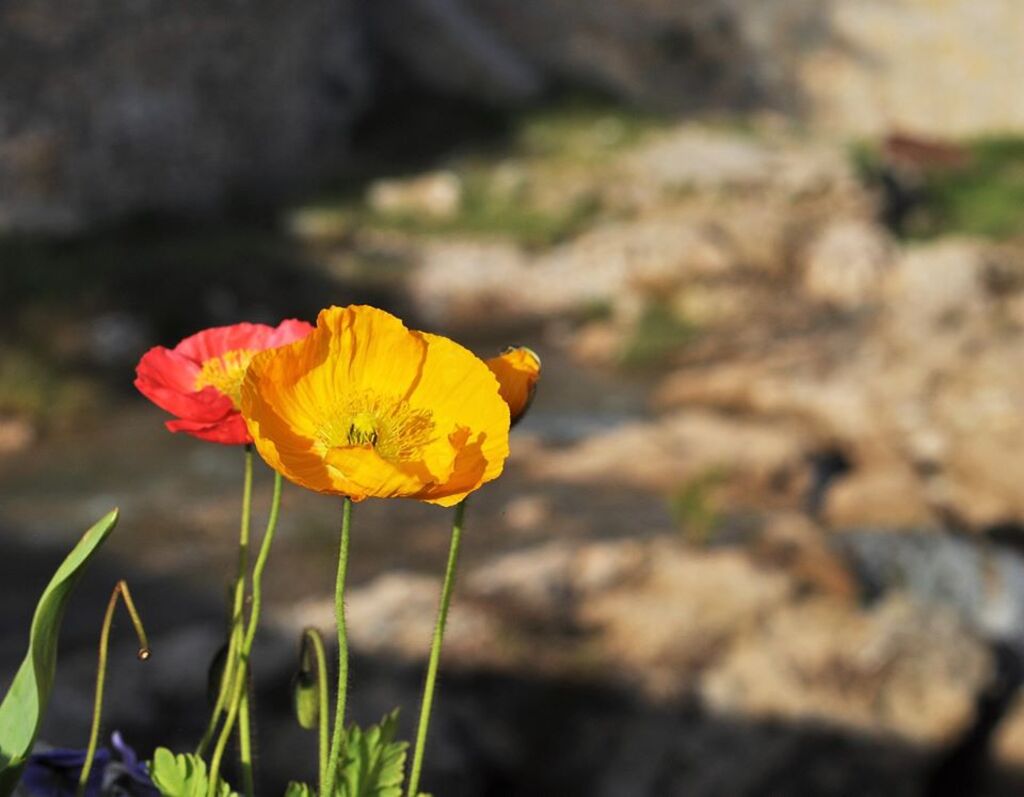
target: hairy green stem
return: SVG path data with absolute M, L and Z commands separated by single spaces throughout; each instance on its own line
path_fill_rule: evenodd
M 321 797 L 329 797 L 333 795 L 337 772 L 344 746 L 344 721 L 347 693 L 348 671 L 348 647 L 345 615 L 344 594 L 349 551 L 352 501 L 346 496 L 343 500 L 343 510 L 335 595 L 335 612 L 338 636 L 338 675 L 333 730 L 328 758 L 326 776 L 321 787 Z
M 100 636 L 95 696 L 90 734 L 85 761 L 80 776 L 77 788 L 77 797 L 83 797 L 86 789 L 97 749 L 100 730 L 106 671 L 107 667 L 110 633 L 114 614 L 119 598 L 122 599 L 129 614 L 139 641 L 138 659 L 144 661 L 150 657 L 150 650 L 147 637 L 127 584 L 124 580 L 119 580 L 112 592 L 105 613 Z
M 196 754 L 202 756 L 214 737 L 218 723 L 227 706 L 227 702 L 238 664 L 239 654 L 243 631 L 243 611 L 250 539 L 253 468 L 253 445 L 248 443 L 245 448 L 243 496 L 238 551 L 238 565 L 233 592 L 232 611 L 230 621 L 229 643 L 217 699 L 203 736 L 196 748 Z
M 248 622 L 244 627 L 244 635 L 241 640 L 236 671 L 226 701 L 228 712 L 211 759 L 210 770 L 210 795 L 213 797 L 223 756 L 235 722 L 241 715 L 248 721 L 248 705 L 243 706 L 249 675 L 249 662 L 262 607 L 262 579 L 275 533 L 279 515 L 282 486 L 282 476 L 275 472 L 274 490 L 268 522 L 257 556 L 252 575 L 252 602 Z M 240 728 L 241 754 L 243 774 L 253 769 L 248 726 L 244 730 Z M 251 785 L 247 778 L 247 789 Z M 247 791 L 247 797 L 251 797 L 251 792 Z
M 437 677 L 444 634 L 453 591 L 460 547 L 466 501 L 465 499 L 456 506 L 446 570 L 441 593 L 437 618 L 432 641 L 429 660 L 424 685 L 415 746 L 407 793 L 409 797 L 417 797 Z

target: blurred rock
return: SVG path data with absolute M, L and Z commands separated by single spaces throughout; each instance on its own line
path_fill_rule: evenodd
M 626 157 L 627 168 L 632 180 L 655 185 L 662 191 L 703 191 L 748 190 L 769 191 L 791 198 L 807 195 L 819 196 L 826 193 L 853 188 L 856 179 L 847 157 L 838 149 L 825 143 L 795 147 L 784 137 L 763 133 L 757 136 L 746 133 L 684 125 L 657 136 Z
M 1024 102 L 1004 97 L 1024 65 L 1019 48 L 1020 19 L 1015 0 L 991 0 L 982 7 L 967 0 L 953 0 L 937 7 L 922 0 L 895 0 L 865 8 L 858 0 L 839 0 L 826 4 L 789 0 L 754 6 L 737 0 L 692 4 L 650 0 L 599 0 L 584 4 L 525 0 L 512 13 L 501 0 L 394 0 L 380 5 L 376 35 L 389 53 L 436 90 L 466 94 L 491 102 L 517 102 L 543 85 L 586 85 L 635 104 L 675 111 L 762 109 L 796 115 L 818 127 L 861 134 L 900 129 L 944 135 L 1019 130 L 1024 124 Z
M 38 432 L 29 420 L 15 416 L 10 417 L 0 417 L 0 457 L 13 455 L 25 450 L 35 441 Z
M 623 301 L 639 292 L 661 293 L 697 276 L 724 273 L 736 264 L 728 241 L 709 226 L 694 225 L 668 212 L 659 216 L 601 226 L 564 245 L 532 259 L 512 245 L 495 243 L 439 242 L 426 244 L 420 265 L 411 277 L 410 292 L 418 307 L 436 323 L 462 326 L 483 320 L 509 323 L 554 316 L 600 302 Z
M 865 220 L 850 220 L 833 221 L 811 242 L 806 255 L 803 279 L 804 289 L 810 297 L 847 310 L 856 309 L 878 300 L 882 292 L 884 279 L 893 257 L 893 244 L 888 236 L 878 225 Z
M 459 212 L 462 200 L 462 183 L 458 176 L 451 172 L 437 172 L 422 175 L 408 180 L 389 179 L 376 181 L 370 186 L 367 196 L 368 205 L 377 213 L 397 215 L 421 215 L 439 219 L 450 218 Z
M 578 610 L 586 625 L 600 629 L 602 651 L 628 679 L 638 681 L 651 696 L 667 697 L 687 688 L 695 674 L 716 667 L 716 661 L 735 639 L 748 633 L 790 597 L 791 585 L 779 574 L 761 570 L 741 556 L 728 552 L 694 552 L 667 543 L 650 546 L 648 566 L 642 579 L 587 596 Z
M 987 649 L 946 610 L 924 608 L 896 595 L 871 608 L 861 608 L 848 592 L 817 592 L 801 599 L 804 582 L 796 569 L 756 561 L 747 553 L 733 549 L 703 550 L 663 538 L 584 543 L 552 542 L 497 557 L 461 577 L 444 650 L 452 668 L 459 671 L 481 667 L 510 672 L 520 667 L 555 674 L 586 674 L 589 678 L 633 684 L 654 700 L 677 699 L 694 690 L 720 715 L 805 722 L 816 720 L 873 733 L 895 734 L 927 744 L 946 743 L 971 721 L 973 695 L 988 673 Z M 348 601 L 350 626 L 357 649 L 416 662 L 425 658 L 436 610 L 438 579 L 392 572 L 352 591 Z M 307 605 L 288 623 L 332 622 L 333 610 L 326 599 L 319 610 Z
M 830 525 L 840 528 L 866 524 L 878 524 L 901 528 L 926 524 L 935 519 L 935 507 L 929 499 L 927 489 L 912 464 L 894 457 L 888 458 L 880 454 L 865 461 L 855 472 L 840 479 L 829 489 L 822 517 Z
M 751 114 L 845 134 L 881 134 L 898 129 L 941 137 L 1024 128 L 1024 103 L 1012 90 L 1023 63 L 1017 0 L 989 0 L 983 8 L 967 0 L 951 0 L 938 9 L 921 0 L 876 3 L 865 13 L 857 0 L 836 0 L 828 4 L 787 0 L 756 7 L 734 0 L 694 4 L 647 0 L 599 0 L 584 4 L 524 0 L 512 14 L 500 0 L 385 0 L 364 8 L 353 2 L 303 4 L 300 9 L 266 0 L 240 7 L 229 2 L 86 5 L 69 14 L 53 0 L 14 0 L 5 4 L 0 19 L 0 229 L 69 230 L 145 212 L 206 215 L 220 211 L 232 200 L 275 202 L 344 164 L 354 118 L 378 96 L 386 105 L 396 86 L 417 86 L 421 102 L 454 96 L 499 109 L 518 108 L 556 87 L 593 89 L 631 105 L 669 111 Z M 780 153 L 734 133 L 661 141 L 636 159 L 637 167 L 665 185 L 747 187 L 766 180 L 790 197 L 819 193 L 843 166 L 833 152 Z
M 767 516 L 756 541 L 755 552 L 758 561 L 785 571 L 793 581 L 801 594 L 813 593 L 828 596 L 841 602 L 852 601 L 859 595 L 860 587 L 847 561 L 829 544 L 830 540 L 820 526 L 810 520 L 805 514 L 792 511 L 775 511 Z
M 837 525 L 864 523 L 920 523 L 939 518 L 975 529 L 1024 516 L 1024 502 L 1017 487 L 1024 478 L 1024 432 L 1019 397 L 1024 394 L 1024 378 L 1016 365 L 1024 355 L 1024 337 L 1011 318 L 1020 286 L 1000 270 L 1013 270 L 1000 248 L 977 241 L 952 240 L 915 245 L 885 269 L 875 288 L 847 292 L 818 284 L 818 289 L 852 304 L 875 294 L 876 312 L 847 318 L 815 318 L 813 309 L 794 300 L 785 303 L 794 313 L 773 318 L 768 301 L 735 324 L 716 331 L 716 340 L 663 382 L 655 397 L 660 408 L 685 405 L 731 412 L 747 423 L 786 418 L 809 447 L 839 448 L 854 468 L 827 491 L 824 516 Z M 799 329 L 814 329 L 814 335 L 794 334 Z
M 532 173 L 527 190 L 534 199 L 546 192 L 565 195 L 555 203 L 562 213 L 582 196 L 593 196 L 602 210 L 599 221 L 552 249 L 537 251 L 506 242 L 450 239 L 423 241 L 410 284 L 411 300 L 435 324 L 462 326 L 483 322 L 512 324 L 588 313 L 586 309 L 605 305 L 616 322 L 637 320 L 649 300 L 678 305 L 686 316 L 713 327 L 765 307 L 776 281 L 789 279 L 803 253 L 811 251 L 810 292 L 847 305 L 879 295 L 891 250 L 886 233 L 866 220 L 874 213 L 875 200 L 856 179 L 842 148 L 822 142 L 813 146 L 790 134 L 771 134 L 757 138 L 703 125 L 685 124 L 664 130 L 585 172 L 583 181 L 573 170 Z M 618 332 L 628 334 L 628 324 L 619 323 Z M 402 184 L 411 191 L 420 183 Z
M 513 530 L 522 532 L 538 530 L 551 519 L 552 512 L 548 501 L 541 495 L 526 494 L 517 496 L 508 502 L 502 514 L 506 525 Z
M 305 186 L 344 156 L 350 125 L 365 96 L 367 81 L 354 4 L 318 1 L 297 6 L 262 0 L 241 6 L 224 0 L 212 3 L 124 2 L 79 5 L 72 13 L 52 0 L 18 0 L 2 5 L 0 19 L 0 229 L 71 230 L 127 215 L 161 211 L 187 215 L 214 214 L 241 195 L 251 202 L 273 202 L 294 188 Z
M 904 332 L 929 334 L 937 327 L 956 319 L 952 316 L 975 312 L 985 312 L 987 304 L 987 283 L 986 277 L 991 255 L 991 247 L 983 242 L 953 239 L 911 248 L 895 263 L 886 284 L 887 300 L 892 317 L 890 328 L 896 335 Z
M 606 366 L 615 364 L 621 355 L 623 332 L 618 326 L 610 322 L 599 321 L 586 324 L 572 335 L 568 347 L 573 358 L 586 365 L 595 366 Z
M 367 7 L 365 16 L 373 42 L 418 80 L 444 92 L 469 95 L 493 104 L 517 105 L 537 96 L 543 85 L 543 74 L 525 57 L 507 44 L 501 30 L 496 30 L 471 12 L 461 0 L 382 0 Z
M 631 155 L 630 164 L 635 175 L 664 189 L 677 190 L 713 190 L 761 187 L 773 178 L 775 165 L 772 151 L 766 143 L 751 136 L 712 130 L 684 128 L 676 132 L 660 136 Z
M 744 477 L 765 487 L 781 472 L 798 468 L 806 452 L 800 433 L 783 424 L 748 421 L 698 410 L 670 414 L 653 423 L 634 423 L 600 434 L 593 435 L 573 446 L 536 455 L 529 461 L 529 469 L 540 478 L 553 478 L 572 483 L 628 484 L 656 491 L 670 490 L 711 471 L 720 470 L 735 478 Z
M 928 743 L 949 743 L 972 720 L 974 695 L 987 674 L 988 658 L 984 646 L 971 638 L 952 617 L 918 609 L 895 597 L 865 613 L 851 613 L 847 608 L 827 601 L 813 601 L 779 610 L 733 647 L 701 682 L 701 695 L 719 711 L 750 716 L 766 716 L 807 719 L 815 717 L 875 731 L 881 730 Z M 927 696 L 917 691 L 926 684 Z

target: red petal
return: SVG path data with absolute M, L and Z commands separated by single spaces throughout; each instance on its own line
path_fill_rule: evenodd
M 197 391 L 195 387 L 195 379 L 199 370 L 196 365 L 180 355 L 161 347 L 156 347 L 145 354 L 138 364 L 135 385 L 140 392 L 161 408 L 177 416 L 208 423 L 218 421 L 235 410 L 231 400 L 212 387 Z
M 192 392 L 200 369 L 198 365 L 189 359 L 162 346 L 158 346 L 151 349 L 143 355 L 136 368 L 138 377 L 181 392 Z
M 208 328 L 184 339 L 175 347 L 174 351 L 200 364 L 207 360 L 221 355 L 228 351 L 243 349 L 261 350 L 266 347 L 266 342 L 274 330 L 267 325 L 244 322 L 234 325 Z
M 147 352 L 138 363 L 135 385 L 140 392 L 161 408 L 177 416 L 179 420 L 166 422 L 169 430 L 185 432 L 201 439 L 228 444 L 239 444 L 251 442 L 245 423 L 229 398 L 211 386 L 196 391 L 195 384 L 202 362 L 230 351 L 240 349 L 261 350 L 287 344 L 306 336 L 313 328 L 309 323 L 289 318 L 275 328 L 262 324 L 243 323 L 206 329 L 184 339 L 172 350 L 162 347 L 156 347 Z
M 295 319 L 288 319 L 281 322 L 269 337 L 265 344 L 265 348 L 276 348 L 306 337 L 314 328 L 310 323 Z
M 244 421 L 239 413 L 235 413 L 221 421 L 213 423 L 204 423 L 187 420 L 166 421 L 166 427 L 173 432 L 183 432 L 203 440 L 230 445 L 239 445 L 253 442 Z

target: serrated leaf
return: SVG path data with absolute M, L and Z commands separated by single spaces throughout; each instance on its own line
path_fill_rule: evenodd
M 43 592 L 37 604 L 30 629 L 28 650 L 0 707 L 0 795 L 10 795 L 15 788 L 32 747 L 52 690 L 56 664 L 59 631 L 68 600 L 86 565 L 116 525 L 118 514 L 116 508 L 87 530 L 59 567 Z
M 349 728 L 346 737 L 345 755 L 339 767 L 338 782 L 338 797 L 401 797 L 405 771 L 408 743 L 394 741 L 397 725 L 398 709 L 383 717 L 380 723 L 364 731 L 354 724 Z
M 316 792 L 313 788 L 306 784 L 292 781 L 288 785 L 284 797 L 316 797 Z
M 174 754 L 166 748 L 158 748 L 150 765 L 150 777 L 163 797 L 206 797 L 209 790 L 209 778 L 205 762 L 199 757 L 193 754 Z M 217 797 L 239 797 L 226 782 L 218 777 Z

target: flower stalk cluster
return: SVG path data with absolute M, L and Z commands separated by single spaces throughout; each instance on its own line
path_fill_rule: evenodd
M 155 347 L 138 362 L 136 387 L 157 405 L 175 416 L 166 426 L 205 441 L 243 447 L 243 491 L 236 571 L 231 587 L 226 648 L 211 716 L 194 754 L 175 755 L 161 747 L 147 768 L 130 770 L 138 788 L 130 793 L 176 797 L 229 797 L 234 793 L 222 776 L 231 740 L 236 737 L 242 788 L 246 797 L 255 796 L 258 782 L 251 742 L 251 658 L 263 603 L 262 581 L 277 527 L 284 479 L 310 490 L 339 497 L 341 518 L 335 592 L 338 653 L 332 706 L 328 659 L 318 630 L 304 630 L 295 691 L 296 715 L 303 727 L 316 731 L 317 788 L 293 782 L 285 797 L 347 797 L 369 793 L 419 797 L 446 624 L 454 591 L 468 495 L 500 476 L 509 453 L 509 431 L 531 405 L 541 364 L 535 352 L 519 346 L 485 361 L 448 338 L 407 328 L 397 317 L 369 306 L 348 306 L 323 309 L 315 326 L 291 319 L 275 327 L 250 323 L 207 329 L 183 340 L 173 348 Z M 395 740 L 396 712 L 366 731 L 346 722 L 349 664 L 345 595 L 354 505 L 369 498 L 407 498 L 454 509 L 450 546 L 427 663 L 409 774 L 404 776 L 408 743 Z M 117 602 L 123 600 L 140 637 L 140 658 L 148 654 L 148 644 L 127 586 L 121 581 L 112 595 L 103 623 L 93 728 L 77 780 L 78 797 L 92 797 L 100 779 L 93 767 L 114 760 L 98 743 L 110 625 Z M 257 452 L 275 474 L 267 525 L 253 562 L 251 533 L 254 459 Z M 40 758 L 36 774 L 51 773 Z

